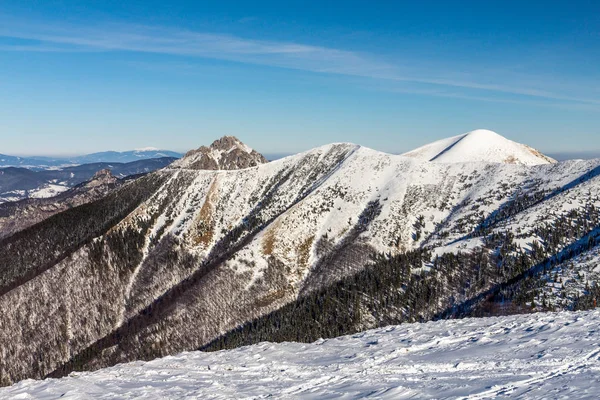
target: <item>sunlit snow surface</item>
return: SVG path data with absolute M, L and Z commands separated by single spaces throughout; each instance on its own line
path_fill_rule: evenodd
M 430 161 L 440 163 L 475 162 L 492 162 L 528 165 L 540 165 L 556 162 L 554 160 L 525 145 L 511 141 L 492 131 L 482 129 L 478 129 L 462 135 L 444 139 L 428 144 L 404 154 L 404 156 L 410 157 L 424 161 Z
M 600 394 L 600 311 L 577 313 L 548 313 L 495 318 L 454 320 L 396 326 L 309 344 L 288 343 L 280 344 L 266 343 L 218 353 L 191 352 L 152 361 L 126 364 L 90 373 L 77 373 L 61 380 L 25 381 L 8 388 L 0 389 L 0 399 L 131 399 L 135 398 L 154 399 L 196 398 L 200 399 L 325 398 L 483 398 L 506 397 L 533 398 L 598 398 Z

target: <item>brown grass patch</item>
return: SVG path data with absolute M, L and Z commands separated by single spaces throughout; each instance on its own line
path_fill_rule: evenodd
M 279 289 L 279 290 L 274 291 L 258 299 L 254 302 L 254 306 L 257 307 L 265 307 L 270 305 L 276 301 L 284 297 L 288 291 L 288 290 L 283 289 Z
M 267 229 L 264 236 L 261 249 L 263 254 L 269 256 L 267 255 L 272 255 L 273 251 L 276 241 L 276 234 L 281 223 L 277 220 L 270 225 Z
M 214 236 L 214 223 L 213 219 L 214 209 L 213 205 L 218 191 L 218 175 L 216 175 L 212 182 L 207 194 L 206 198 L 194 223 L 196 234 L 193 239 L 195 245 L 197 246 L 202 245 L 207 246 L 212 240 Z
M 297 261 L 299 266 L 298 273 L 300 274 L 304 271 L 309 268 L 308 262 L 310 258 L 310 253 L 312 246 L 314 242 L 315 236 L 313 235 L 308 238 L 303 242 L 302 242 L 298 248 L 298 257 Z
M 526 146 L 529 151 L 534 155 L 547 161 L 551 163 L 556 163 L 556 160 L 553 159 L 547 156 L 535 149 L 528 146 Z

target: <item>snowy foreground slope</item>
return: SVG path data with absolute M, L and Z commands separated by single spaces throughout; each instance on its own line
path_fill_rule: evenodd
M 472 399 L 502 397 L 537 398 L 598 398 L 600 391 L 600 311 L 551 313 L 492 318 L 455 320 L 393 326 L 344 337 L 309 344 L 289 343 L 277 344 L 267 343 L 214 353 L 190 352 L 151 361 L 124 364 L 90 373 L 78 373 L 59 380 L 25 381 L 0 391 L 1 399 L 80 399 L 84 398 L 127 399 L 137 398 L 152 399 L 199 398 L 205 399 L 256 398 L 408 398 L 467 398 Z

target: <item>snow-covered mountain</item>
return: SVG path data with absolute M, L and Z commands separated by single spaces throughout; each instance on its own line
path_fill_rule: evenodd
M 451 145 L 439 146 L 424 158 L 385 154 L 352 143 L 331 144 L 265 164 L 252 151 L 228 137 L 186 157 L 171 167 L 147 175 L 95 202 L 68 210 L 0 242 L 0 310 L 11 310 L 0 317 L 0 382 L 9 383 L 28 377 L 61 376 L 73 370 L 93 369 L 126 361 L 148 359 L 203 347 L 217 349 L 264 340 L 313 340 L 322 336 L 335 336 L 387 324 L 452 316 L 501 314 L 536 309 L 589 307 L 597 291 L 593 281 L 586 285 L 578 275 L 582 289 L 572 303 L 541 303 L 543 287 L 550 282 L 541 278 L 553 268 L 595 249 L 599 245 L 600 160 L 552 163 L 539 154 L 535 163 L 520 153 L 509 153 L 506 139 L 494 139 L 503 145 L 497 153 L 489 149 L 488 133 L 464 136 L 469 145 L 464 156 L 454 153 L 462 148 L 456 138 L 445 162 L 429 161 Z M 478 136 L 485 161 L 477 161 L 474 149 Z
M 505 163 L 510 164 L 537 165 L 555 163 L 556 161 L 542 154 L 538 151 L 528 146 L 511 141 L 492 131 L 483 129 L 478 129 L 461 135 L 437 141 L 404 154 L 402 155 L 424 161 L 442 163 L 473 162 Z
M 289 343 L 275 344 L 267 342 L 235 350 L 215 353 L 189 352 L 150 361 L 124 364 L 90 373 L 76 373 L 63 379 L 40 381 L 27 380 L 9 388 L 0 389 L 0 399 L 72 399 L 101 397 L 105 399 L 141 398 L 146 399 L 196 399 L 265 398 L 280 399 L 367 398 L 390 399 L 418 398 L 455 399 L 482 399 L 508 396 L 521 399 L 560 398 L 595 399 L 600 389 L 598 375 L 600 368 L 600 311 L 574 313 L 554 313 L 492 318 L 454 320 L 392 326 L 329 340 L 321 339 L 311 344 Z

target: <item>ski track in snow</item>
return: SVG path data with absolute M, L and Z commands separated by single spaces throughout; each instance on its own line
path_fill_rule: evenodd
M 392 326 L 334 339 L 320 340 L 312 344 L 292 343 L 264 343 L 216 353 L 189 352 L 152 361 L 123 364 L 94 372 L 75 373 L 64 379 L 39 381 L 28 380 L 0 390 L 0 399 L 178 399 L 182 398 L 207 399 L 292 399 L 375 398 L 380 399 L 426 398 L 478 399 L 491 398 L 583 398 L 596 399 L 600 393 L 600 311 L 572 313 L 564 312 L 478 319 L 467 319 Z

